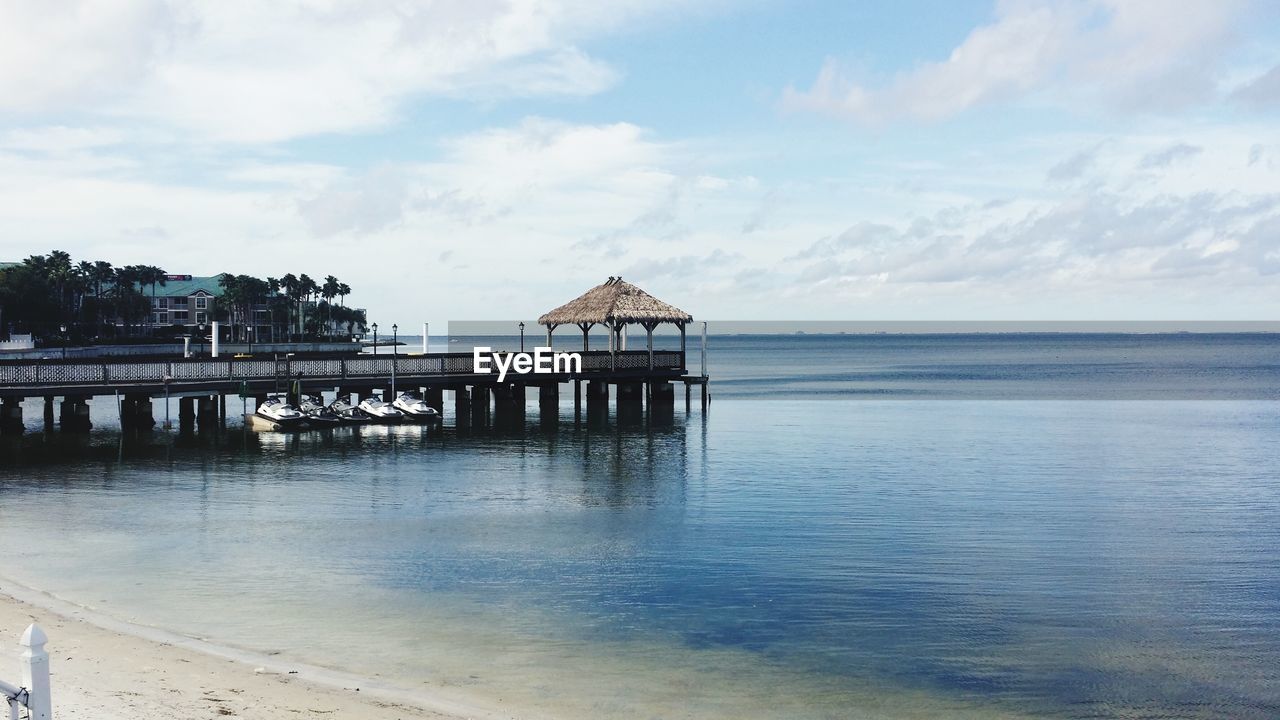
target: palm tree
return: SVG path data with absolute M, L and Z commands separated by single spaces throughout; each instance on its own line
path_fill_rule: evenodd
M 167 278 L 164 270 L 155 266 L 145 265 L 141 267 L 141 273 L 139 279 L 139 284 L 149 284 L 151 287 L 151 305 L 154 309 L 156 305 L 156 288 L 157 284 L 163 286 L 167 284 Z
M 60 314 L 58 322 L 65 322 L 69 319 L 68 314 L 70 299 L 76 272 L 76 268 L 72 263 L 70 255 L 66 251 L 55 250 L 50 253 L 45 264 L 46 277 L 55 290 Z
M 110 262 L 102 261 L 95 261 L 90 276 L 94 286 L 96 302 L 96 327 L 95 334 L 100 331 L 103 324 L 103 311 L 104 307 L 103 284 L 111 281 L 114 276 L 114 270 Z
M 299 283 L 299 331 L 300 335 L 305 334 L 305 306 L 302 301 L 305 297 L 306 302 L 310 302 L 312 297 L 319 291 L 319 286 L 307 274 L 301 274 L 298 279 Z
M 284 294 L 291 302 L 287 314 L 286 321 L 290 329 L 289 334 L 291 337 L 293 326 L 293 309 L 298 301 L 298 294 L 300 285 L 298 278 L 291 273 L 283 275 L 279 280 L 279 286 L 283 290 Z
M 126 332 L 130 331 L 134 322 L 145 316 L 147 311 L 147 300 L 135 283 L 140 287 L 143 283 L 141 279 L 144 275 L 144 266 L 130 265 L 115 269 L 113 292 L 117 311 L 126 328 Z
M 350 294 L 351 290 L 350 286 L 345 283 L 339 283 L 338 295 L 342 298 L 342 305 L 345 306 L 345 297 Z
M 338 295 L 341 284 L 334 275 L 328 275 L 325 279 L 323 286 L 321 288 L 321 294 L 327 305 L 327 316 L 326 331 L 331 331 L 333 318 L 332 311 L 332 300 Z

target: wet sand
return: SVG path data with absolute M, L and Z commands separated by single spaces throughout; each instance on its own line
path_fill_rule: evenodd
M 122 720 L 140 717 L 203 718 L 251 717 L 260 718 L 353 717 L 375 720 L 421 718 L 512 718 L 529 716 L 476 707 L 453 698 L 408 697 L 406 693 L 349 675 L 316 667 L 280 664 L 267 657 L 226 649 L 205 642 L 107 618 L 39 592 L 0 579 L 0 677 L 16 685 L 20 680 L 18 639 L 28 624 L 36 622 L 48 633 L 54 717 L 72 719 Z

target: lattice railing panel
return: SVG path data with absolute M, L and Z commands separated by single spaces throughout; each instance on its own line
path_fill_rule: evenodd
M 301 374 L 305 377 L 329 377 L 338 378 L 342 376 L 342 369 L 343 361 L 339 359 L 319 359 L 317 360 L 291 360 L 288 365 L 288 372 L 293 376 Z
M 443 373 L 443 358 L 422 356 L 418 357 L 411 356 L 409 357 L 401 357 L 396 360 L 396 369 L 398 374 L 405 375 L 431 375 Z
M 359 358 L 346 360 L 346 372 L 349 377 L 389 376 L 391 372 L 391 357 L 383 358 Z
M 176 380 L 213 380 L 226 379 L 230 377 L 229 361 L 201 361 L 177 362 L 172 364 L 171 376 Z
M 276 373 L 276 362 L 272 360 L 242 360 L 231 363 L 231 378 L 236 379 L 254 379 L 273 378 Z
M 132 362 L 108 365 L 108 374 L 110 382 L 131 382 L 162 381 L 169 371 L 169 364 L 164 362 Z

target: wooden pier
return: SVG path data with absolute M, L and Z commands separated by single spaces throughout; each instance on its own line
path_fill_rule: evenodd
M 558 414 L 560 385 L 571 382 L 575 396 L 575 406 L 581 414 L 585 389 L 587 416 L 605 409 L 612 385 L 620 413 L 634 406 L 632 396 L 648 398 L 650 408 L 673 405 L 673 383 L 705 384 L 703 377 L 687 375 L 683 351 L 583 351 L 581 373 L 510 374 L 500 383 L 498 373 L 476 373 L 472 353 L 322 357 L 135 360 L 127 358 L 105 358 L 92 362 L 82 360 L 0 361 L 0 433 L 22 433 L 22 400 L 34 397 L 44 398 L 45 427 L 52 426 L 55 415 L 62 430 L 89 430 L 89 403 L 95 398 L 119 396 L 121 425 L 127 428 L 151 428 L 156 422 L 151 400 L 177 397 L 179 423 L 225 419 L 227 396 L 244 396 L 257 404 L 273 393 L 337 391 L 357 397 L 415 390 L 439 412 L 444 413 L 444 391 L 453 392 L 456 422 L 465 427 L 484 427 L 523 414 L 527 388 L 538 388 L 540 409 L 545 419 L 554 407 Z
M 701 388 L 701 408 L 707 409 L 706 326 L 703 322 L 701 370 L 691 375 L 686 367 L 686 329 L 693 316 L 613 276 L 572 301 L 541 316 L 538 321 L 547 328 L 546 347 L 552 347 L 556 327 L 575 325 L 582 333 L 581 365 L 564 372 L 514 373 L 500 381 L 499 373 L 478 371 L 474 353 L 382 355 L 351 354 L 217 357 L 217 342 L 211 358 L 118 358 L 0 361 L 0 434 L 20 434 L 24 427 L 22 401 L 32 397 L 44 398 L 44 427 L 52 429 L 58 397 L 57 416 L 62 430 L 87 431 L 90 426 L 89 402 L 95 397 L 110 396 L 118 403 L 121 426 L 126 429 L 149 429 L 156 424 L 151 402 L 155 398 L 177 398 L 179 426 L 225 422 L 227 395 L 236 395 L 259 404 L 271 393 L 319 393 L 330 390 L 357 399 L 377 393 L 390 402 L 398 391 L 419 391 L 426 402 L 444 416 L 444 392 L 453 392 L 453 418 L 458 428 L 516 425 L 524 421 L 527 389 L 537 387 L 540 419 L 544 422 L 558 421 L 560 385 L 572 383 L 575 421 L 585 414 L 589 421 L 608 417 L 611 385 L 619 421 L 644 412 L 660 417 L 674 411 L 674 383 L 684 382 L 687 410 L 694 384 Z M 653 343 L 654 329 L 664 322 L 679 327 L 679 350 L 656 350 Z M 625 326 L 639 324 L 648 333 L 645 350 L 625 350 Z M 608 350 L 590 350 L 590 329 L 599 324 L 608 329 Z M 495 357 L 515 354 L 501 351 Z

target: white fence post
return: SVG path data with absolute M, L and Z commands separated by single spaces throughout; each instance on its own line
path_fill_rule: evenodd
M 28 690 L 29 696 L 27 702 L 28 712 L 30 720 L 50 720 L 52 716 L 50 684 L 49 657 L 44 648 L 48 640 L 46 635 L 37 625 L 33 624 L 26 629 L 19 643 L 24 649 L 21 655 L 22 675 L 23 686 Z

